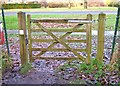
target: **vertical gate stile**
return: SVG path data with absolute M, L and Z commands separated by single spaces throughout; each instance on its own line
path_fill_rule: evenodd
M 89 22 L 89 24 L 88 22 L 86 29 L 87 27 L 86 38 L 87 42 L 86 43 L 86 51 L 87 55 L 86 62 L 89 63 L 90 63 L 91 53 L 92 43 L 92 39 L 91 41 L 92 37 L 92 22 L 91 24 L 92 19 L 92 15 L 90 13 L 89 15 L 88 13 L 87 18 Z
M 28 61 L 27 47 L 26 43 L 27 45 L 26 40 L 26 16 L 24 12 L 19 12 L 18 15 L 18 22 L 19 32 L 20 46 L 20 53 L 21 63 L 22 65 L 27 63 Z
M 33 62 L 32 55 L 32 44 L 31 31 L 31 16 L 29 15 L 27 15 L 27 19 L 28 27 L 28 42 L 29 50 L 28 48 L 29 52 L 29 56 L 30 62 Z
M 104 34 L 105 26 L 105 22 L 106 14 L 102 13 L 100 14 L 99 14 L 98 27 L 98 37 L 97 50 L 97 60 L 102 63 L 103 63 L 104 49 Z

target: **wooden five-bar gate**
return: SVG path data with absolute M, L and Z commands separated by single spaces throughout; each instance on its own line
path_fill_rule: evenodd
M 24 64 L 30 60 L 30 62 L 32 62 L 36 59 L 50 59 L 61 60 L 78 59 L 85 62 L 90 63 L 91 54 L 92 40 L 91 41 L 92 33 L 92 15 L 90 14 L 88 14 L 86 19 L 78 19 L 80 18 L 74 19 L 59 18 L 53 19 L 55 18 L 41 19 L 32 19 L 30 15 L 27 15 L 27 19 L 28 39 L 28 49 L 27 46 L 26 35 L 27 37 L 26 28 L 26 18 L 25 13 L 21 12 L 19 12 L 18 15 L 19 29 L 20 45 L 20 49 L 21 63 Z M 100 53 L 97 54 L 98 59 L 101 59 L 99 58 L 103 57 L 104 41 L 104 22 L 105 14 L 102 14 L 98 17 L 100 17 L 98 21 L 99 21 L 99 25 L 98 26 L 99 28 L 98 35 L 102 35 L 100 36 L 98 36 L 98 48 L 97 48 Z M 48 23 L 58 23 L 71 24 L 75 24 L 72 28 L 68 29 L 66 28 L 60 29 L 55 28 L 49 29 L 42 25 L 43 22 Z M 47 52 L 48 51 L 54 51 L 72 52 L 74 55 L 74 57 L 54 57 L 54 56 L 52 57 L 48 55 L 49 56 L 41 56 Z M 66 37 L 73 33 L 74 32 L 81 32 L 86 33 L 86 39 L 67 39 Z M 43 33 L 47 33 L 48 36 L 52 37 L 52 39 L 37 38 L 33 38 L 31 34 L 35 32 L 38 34 Z M 75 49 L 70 46 L 69 47 L 69 43 L 84 43 L 86 44 L 86 48 L 82 49 Z M 38 42 L 40 43 L 44 42 L 49 43 L 47 42 L 52 42 L 49 46 L 45 48 L 39 47 L 34 47 L 33 44 L 34 42 Z M 59 44 L 63 44 L 64 48 L 55 48 L 54 46 L 59 43 Z M 54 32 L 58 33 L 60 32 L 64 32 L 64 34 L 60 37 L 56 37 L 58 36 L 54 34 Z M 78 53 L 80 52 L 86 52 L 86 57 L 84 57 Z M 41 51 L 35 55 L 34 56 L 33 51 Z M 34 25 L 37 27 L 32 27 L 32 25 Z M 84 28 L 80 28 L 83 26 L 85 26 Z M 101 50 L 99 50 L 100 48 Z M 101 48 L 102 46 L 102 49 Z

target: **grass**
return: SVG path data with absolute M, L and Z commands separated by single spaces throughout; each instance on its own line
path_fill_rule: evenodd
M 39 15 L 32 15 L 32 18 L 86 18 L 87 13 L 86 15 L 80 14 L 69 14 L 65 15 L 59 14 L 41 14 Z M 6 25 L 7 29 L 12 30 L 18 30 L 18 21 L 17 16 L 7 16 L 5 17 L 6 21 Z M 106 16 L 106 29 L 104 30 L 114 30 L 115 23 L 116 19 L 116 15 L 112 14 L 110 14 Z M 95 22 L 93 24 L 93 29 L 97 30 L 98 27 L 97 24 L 98 15 L 94 14 L 96 15 L 93 15 L 93 20 L 95 20 Z M 0 18 L 1 20 L 1 16 Z
M 32 68 L 32 64 L 31 63 L 27 63 L 23 65 L 22 66 L 22 67 L 20 71 L 21 74 L 25 74 L 29 72 Z
M 93 79 L 97 82 L 91 82 L 94 80 L 88 79 L 78 78 L 70 81 L 70 84 L 91 84 L 91 85 L 96 83 L 97 86 L 101 86 L 103 84 L 103 80 L 101 78 L 105 77 L 104 78 L 108 76 L 108 75 L 105 74 L 108 73 L 110 74 L 110 76 L 114 74 L 111 73 L 114 71 L 118 71 L 120 68 L 120 64 L 119 66 L 120 62 L 120 59 L 118 59 L 118 63 L 115 63 L 118 65 L 118 69 L 111 70 L 111 66 L 109 64 L 99 63 L 97 59 L 93 58 L 92 57 L 91 62 L 90 64 L 86 64 L 85 62 L 79 63 L 81 64 L 77 63 L 78 64 L 71 62 L 73 63 L 68 62 L 63 65 L 58 67 L 56 71 L 59 72 L 63 71 L 67 73 L 64 73 L 63 75 L 64 77 L 64 74 L 72 74 L 68 72 L 70 71 L 66 70 L 67 69 L 71 68 L 75 69 L 73 73 L 72 71 L 72 73 L 83 75 L 87 75 L 85 76 L 90 75 L 91 75 L 95 78 Z M 109 82 L 108 80 L 108 84 L 114 85 L 116 83 L 112 83 L 111 80 L 111 78 Z M 114 76 L 116 76 L 118 75 L 117 74 L 119 75 L 119 73 L 117 73 Z M 62 74 L 59 76 L 62 77 Z M 120 83 L 118 83 L 119 84 L 120 86 Z M 106 79 L 107 81 L 107 78 Z
M 105 69 L 106 65 L 100 63 L 95 59 L 91 59 L 91 64 L 87 64 L 84 62 L 80 64 L 76 64 L 76 63 L 73 64 L 67 63 L 57 69 L 60 70 L 64 70 L 68 68 L 75 68 L 79 71 L 81 71 L 85 73 L 86 74 L 91 74 L 95 73 L 94 77 L 95 75 L 95 78 L 97 78 L 103 75 L 103 68 L 105 71 L 104 67 Z M 107 69 L 106 68 L 106 70 L 107 70 Z
M 72 7 L 71 9 L 65 8 L 42 8 L 28 9 L 6 9 L 5 12 L 17 12 L 21 11 L 28 12 L 36 12 L 45 11 L 43 12 L 48 11 L 46 12 L 51 11 L 81 11 L 79 10 L 83 11 L 87 11 L 91 10 L 98 11 L 96 10 L 103 11 L 115 11 L 118 9 L 115 7 L 88 7 L 88 9 L 84 9 L 84 7 Z
M 78 71 L 74 73 L 78 74 L 76 73 L 80 74 L 84 74 L 87 75 L 94 74 L 94 78 L 97 80 L 99 79 L 97 78 L 104 77 L 105 76 L 105 72 L 107 71 L 111 71 L 109 70 L 109 66 L 102 63 L 99 63 L 95 58 L 94 60 L 92 57 L 91 62 L 90 64 L 87 64 L 84 62 L 80 64 L 72 63 L 68 63 L 70 62 L 63 64 L 65 65 L 60 66 L 56 71 L 66 71 L 66 69 L 71 68 L 77 69 L 75 70 Z M 74 84 L 81 84 L 82 82 L 82 84 L 87 82 L 83 81 L 81 81 L 83 80 L 79 78 L 79 79 L 74 80 L 69 83 Z M 98 81 L 97 83 L 99 83 Z M 92 85 L 92 82 L 91 83 Z
M 6 25 L 7 29 L 18 29 L 18 21 L 17 16 L 7 16 L 5 17 L 6 21 Z

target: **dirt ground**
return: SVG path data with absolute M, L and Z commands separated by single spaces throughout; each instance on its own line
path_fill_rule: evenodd
M 57 68 L 60 64 L 61 66 L 61 61 L 56 61 L 50 60 L 52 61 L 47 60 L 49 61 L 43 60 L 39 60 L 35 61 L 32 65 L 34 67 L 26 74 L 21 74 L 17 71 L 13 71 L 11 70 L 7 71 L 4 75 L 3 73 L 3 77 L 2 81 L 3 79 L 3 84 L 68 84 L 69 82 L 69 80 L 66 80 L 59 77 L 59 75 L 55 72 L 56 66 Z
M 15 66 L 12 70 L 8 70 L 7 72 L 3 74 L 2 83 L 5 84 L 69 84 L 71 80 L 70 81 L 69 76 L 65 75 L 61 79 L 61 74 L 55 72 L 56 68 L 57 68 L 65 63 L 66 63 L 66 61 L 50 60 L 35 60 L 32 64 L 33 69 L 28 72 L 28 73 L 23 75 L 19 73 L 20 67 L 15 65 Z M 17 38 L 11 38 L 9 39 L 10 47 L 10 52 L 12 57 L 14 61 L 20 62 L 19 44 L 19 39 Z M 111 49 L 112 41 L 112 37 L 106 37 L 105 42 L 105 46 L 104 61 L 109 62 Z M 96 55 L 96 45 L 97 43 L 96 38 L 93 37 L 92 42 L 92 47 L 93 45 L 92 52 L 92 57 L 95 57 Z M 74 69 L 72 69 L 69 71 L 73 70 L 74 72 Z M 3 48 L 5 48 L 4 46 Z

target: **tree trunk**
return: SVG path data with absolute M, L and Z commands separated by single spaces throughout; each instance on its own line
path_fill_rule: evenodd
M 71 0 L 69 0 L 68 4 L 68 8 L 71 9 Z
M 87 0 L 84 0 L 84 9 L 88 9 L 87 8 L 88 3 Z

